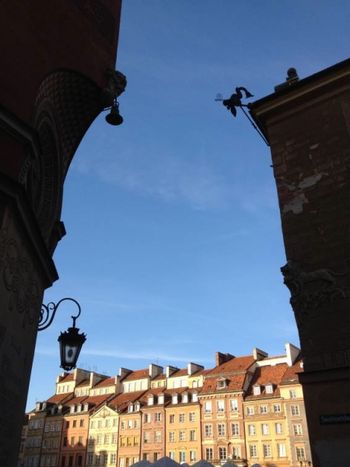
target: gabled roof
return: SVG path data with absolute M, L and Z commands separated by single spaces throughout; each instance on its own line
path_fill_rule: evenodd
M 72 372 L 73 373 L 68 373 L 64 374 L 58 382 L 58 384 L 64 382 L 74 381 L 74 373 Z
M 149 376 L 149 369 L 147 368 L 145 369 L 144 369 L 133 371 L 129 373 L 123 378 L 123 382 L 135 380 L 148 378 Z
M 162 380 L 166 379 L 166 375 L 163 373 L 161 374 L 160 374 L 154 377 L 152 381 Z
M 95 384 L 92 389 L 106 387 L 110 386 L 114 386 L 116 384 L 115 379 L 115 377 L 108 377 L 104 379 Z
M 257 367 L 254 374 L 247 391 L 247 398 L 250 398 L 271 397 L 279 395 L 279 386 L 288 367 L 288 365 L 284 363 L 271 366 L 267 366 Z M 260 395 L 253 395 L 253 387 L 258 385 L 263 387 Z M 274 384 L 273 393 L 266 393 L 264 387 L 269 384 Z
M 299 382 L 299 378 L 298 373 L 300 373 L 304 371 L 302 361 L 300 357 L 291 367 L 288 367 L 282 379 L 281 384 L 282 385 L 294 384 L 298 384 Z
M 218 381 L 222 381 L 222 377 L 206 377 L 203 384 L 203 388 L 199 388 L 201 394 L 210 393 L 214 393 L 218 394 L 233 391 L 242 391 L 246 376 L 245 372 L 240 374 L 228 376 L 224 377 L 228 384 L 224 388 L 218 389 L 217 385 Z
M 68 401 L 72 398 L 74 394 L 72 393 L 66 393 L 62 394 L 56 394 L 52 396 L 48 399 L 47 400 L 48 403 L 56 404 L 58 405 Z
M 184 369 L 180 369 L 176 371 L 169 376 L 169 378 L 177 377 L 186 376 L 188 375 L 188 371 L 187 368 L 182 368 Z
M 90 379 L 86 378 L 87 379 L 84 379 L 78 383 L 75 387 L 77 388 L 87 386 L 91 385 L 90 384 Z
M 235 357 L 215 367 L 207 373 L 207 376 L 224 375 L 233 373 L 238 372 L 243 372 L 247 370 L 255 361 L 253 356 L 249 355 L 250 356 Z
M 141 400 L 142 396 L 144 395 L 145 391 L 134 391 L 136 392 L 122 393 L 121 393 L 115 396 L 109 400 L 108 405 L 109 406 L 121 412 L 126 409 L 129 403 L 132 403 L 138 401 L 136 400 Z
M 88 397 L 89 396 L 80 396 L 78 397 L 74 397 L 68 401 L 66 405 L 71 406 L 80 404 L 84 402 L 85 404 L 85 402 Z

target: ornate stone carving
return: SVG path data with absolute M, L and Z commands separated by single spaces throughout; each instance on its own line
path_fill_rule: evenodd
M 296 262 L 288 260 L 287 264 L 281 268 L 285 285 L 289 288 L 291 295 L 290 302 L 295 312 L 305 314 L 310 314 L 336 299 L 341 298 L 347 298 L 347 294 L 346 289 L 338 285 L 338 277 L 347 275 L 344 273 L 337 273 L 327 269 L 320 269 L 310 272 L 304 272 Z

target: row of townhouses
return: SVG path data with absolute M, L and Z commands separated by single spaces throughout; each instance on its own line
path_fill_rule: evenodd
M 302 388 L 298 380 L 298 373 L 304 371 L 299 349 L 291 344 L 285 344 L 286 352 L 283 356 L 269 357 L 267 353 L 255 348 L 251 355 L 238 357 L 217 352 L 215 368 L 207 369 L 197 363 L 189 363 L 185 369 L 167 365 L 166 369 L 151 363 L 148 368 L 135 371 L 121 367 L 116 376 L 110 377 L 81 369 L 57 377 L 55 394 L 43 402 L 37 402 L 35 409 L 26 415 L 18 467 L 87 467 L 108 466 L 127 467 L 141 460 L 155 461 L 166 455 L 180 463 L 193 464 L 201 459 L 220 465 L 231 459 L 238 466 L 250 466 L 254 465 L 284 467 L 311 465 L 310 454 Z

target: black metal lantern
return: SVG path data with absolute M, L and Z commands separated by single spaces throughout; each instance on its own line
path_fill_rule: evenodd
M 105 118 L 105 119 L 110 125 L 117 126 L 122 124 L 123 122 L 123 117 L 120 115 L 119 110 L 119 103 L 115 100 L 112 105 L 111 108 L 110 112 Z
M 61 363 L 60 367 L 67 371 L 69 371 L 75 368 L 82 346 L 86 340 L 86 335 L 83 333 L 79 333 L 79 329 L 75 325 L 77 319 L 81 313 L 81 308 L 79 303 L 74 298 L 62 298 L 57 304 L 51 302 L 46 305 L 42 304 L 38 328 L 39 331 L 43 330 L 49 327 L 52 323 L 59 305 L 64 301 L 71 301 L 77 306 L 78 310 L 77 315 L 71 317 L 73 321 L 73 326 L 68 328 L 67 331 L 61 333 L 58 339 L 60 350 L 60 355 Z
M 83 333 L 79 333 L 79 329 L 75 327 L 75 321 L 73 317 L 73 327 L 68 328 L 68 330 L 61 333 L 58 339 L 60 350 L 61 368 L 67 371 L 69 371 L 76 367 L 76 365 L 82 346 L 86 340 L 86 335 Z

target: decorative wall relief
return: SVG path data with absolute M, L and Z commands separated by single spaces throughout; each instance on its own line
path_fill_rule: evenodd
M 348 297 L 348 292 L 346 288 L 340 286 L 338 283 L 341 276 L 344 276 L 348 273 L 337 273 L 327 269 L 320 269 L 309 272 L 304 272 L 296 262 L 288 260 L 287 264 L 281 268 L 285 284 L 289 289 L 291 294 L 290 303 L 295 313 L 312 315 L 325 305 L 328 305 L 336 299 L 344 299 Z

